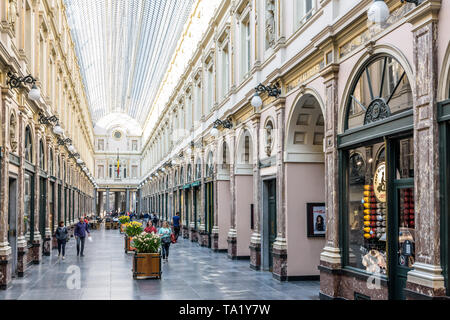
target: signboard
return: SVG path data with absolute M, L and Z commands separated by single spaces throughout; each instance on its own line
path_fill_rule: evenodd
M 376 197 L 379 202 L 386 202 L 386 186 L 387 188 L 386 179 L 386 167 L 385 162 L 381 162 L 377 167 L 374 174 L 374 192 Z
M 326 212 L 325 203 L 307 203 L 307 237 L 325 237 L 326 229 Z

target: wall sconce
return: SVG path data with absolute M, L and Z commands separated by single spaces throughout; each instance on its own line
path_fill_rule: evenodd
M 259 109 L 262 105 L 263 104 L 262 100 L 260 96 L 260 93 L 265 92 L 267 92 L 269 96 L 277 98 L 281 93 L 281 88 L 280 90 L 277 84 L 276 84 L 272 86 L 265 86 L 260 83 L 256 88 L 255 87 L 256 92 L 251 101 L 251 104 L 255 109 Z
M 72 142 L 72 140 L 68 138 L 64 139 L 58 138 L 58 145 L 63 146 L 66 144 L 71 144 Z
M 49 116 L 47 117 L 41 113 L 39 113 L 39 123 L 46 125 L 51 124 L 53 123 L 58 124 L 59 121 L 57 117 L 53 115 L 54 116 Z
M 217 119 L 218 120 L 214 121 L 214 125 L 210 132 L 211 136 L 215 137 L 216 138 L 218 136 L 219 132 L 217 128 L 220 126 L 221 126 L 227 129 L 231 129 L 233 126 L 231 117 L 228 117 L 228 118 L 222 121 L 223 120 Z
M 386 22 L 389 17 L 390 13 L 389 9 L 387 5 L 384 0 L 374 0 L 374 1 L 367 11 L 368 19 L 370 21 L 374 23 L 381 24 Z M 416 5 L 416 6 L 420 5 L 423 1 L 424 0 L 401 0 L 402 3 L 412 3 Z
M 40 92 L 39 88 L 35 85 L 36 79 L 31 76 L 31 74 L 27 76 L 23 77 L 18 77 L 9 71 L 7 75 L 9 79 L 8 78 L 7 84 L 11 89 L 15 88 L 19 88 L 22 84 L 32 84 L 32 88 L 28 94 L 28 98 L 31 100 L 36 101 L 40 99 Z

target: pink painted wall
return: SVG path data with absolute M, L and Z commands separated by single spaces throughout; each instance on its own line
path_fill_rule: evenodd
M 228 247 L 227 239 L 230 226 L 231 203 L 230 194 L 230 181 L 217 181 L 217 187 L 218 195 L 217 193 L 218 209 L 218 216 L 219 238 L 219 249 L 227 249 Z
M 253 202 L 253 176 L 245 176 L 241 175 L 235 177 L 236 189 L 236 216 L 237 238 L 237 256 L 250 256 L 250 250 L 249 248 L 251 236 L 250 221 L 250 206 Z
M 309 202 L 325 202 L 324 171 L 324 164 L 318 163 L 286 163 L 286 214 L 287 218 L 286 222 L 287 234 L 288 256 L 288 276 L 316 275 L 320 274 L 317 268 L 320 260 L 320 254 L 325 244 L 325 238 L 307 238 L 307 225 L 306 204 Z

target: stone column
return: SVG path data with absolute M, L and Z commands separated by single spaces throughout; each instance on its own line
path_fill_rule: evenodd
M 235 141 L 236 139 L 234 131 L 230 138 L 230 145 L 232 149 L 230 165 L 230 202 L 231 200 L 230 228 L 227 239 L 228 245 L 228 257 L 234 260 L 237 256 L 237 241 L 236 218 L 236 206 L 235 183 L 235 158 L 236 148 Z
M 259 153 L 260 147 L 260 113 L 255 113 L 252 120 L 252 125 L 254 134 L 253 153 L 253 207 L 254 227 L 250 242 L 250 269 L 259 270 L 261 266 L 261 229 L 260 225 L 261 217 L 261 184 L 259 163 L 260 159 Z
M 20 164 L 18 174 L 18 187 L 17 220 L 18 225 L 17 226 L 17 272 L 19 277 L 23 277 L 27 266 L 27 254 L 28 250 L 27 241 L 24 228 L 24 141 L 25 123 L 23 109 L 22 107 L 19 107 L 18 122 L 19 131 L 18 138 L 18 153 Z
M 274 103 L 276 111 L 276 126 L 278 135 L 277 139 L 276 162 L 277 169 L 276 192 L 277 220 L 277 237 L 273 245 L 273 276 L 279 280 L 283 281 L 287 279 L 287 250 L 286 227 L 286 214 L 285 191 L 285 168 L 283 156 L 284 156 L 284 133 L 285 111 L 285 98 L 279 98 Z
M 439 173 L 439 141 L 437 113 L 438 57 L 437 53 L 438 15 L 441 1 L 427 1 L 411 12 L 407 19 L 413 26 L 413 48 L 414 62 L 416 73 L 414 99 L 414 162 L 415 180 L 414 178 L 416 222 L 415 262 L 412 270 L 407 274 L 406 295 L 408 299 L 429 297 L 445 295 L 445 286 L 442 272 L 440 254 L 440 223 L 441 219 Z
M 51 140 L 47 137 L 48 138 L 43 138 L 46 142 L 44 150 L 45 150 L 45 156 L 44 158 L 47 164 L 47 178 L 45 182 L 46 192 L 45 207 L 45 217 L 46 221 L 45 226 L 45 233 L 43 243 L 43 254 L 46 256 L 50 256 L 51 251 L 52 247 L 52 235 L 51 228 L 52 230 L 50 215 L 50 199 L 49 195 L 51 191 L 50 184 L 50 169 L 48 160 L 50 155 Z
M 214 225 L 212 231 L 212 242 L 211 246 L 214 251 L 218 251 L 219 249 L 219 230 L 218 221 L 219 219 L 218 210 L 218 161 L 219 156 L 218 154 L 218 146 L 216 142 L 215 146 L 216 154 L 215 161 L 213 164 L 213 195 Z
M 7 289 L 11 282 L 12 274 L 12 267 L 11 262 L 12 254 L 11 247 L 8 241 L 8 208 L 9 188 L 7 187 L 9 184 L 9 166 L 8 157 L 9 149 L 4 147 L 0 149 L 2 154 L 0 160 L 0 178 L 2 187 L 0 191 L 0 250 L 0 289 Z M 7 128 L 9 128 L 9 109 L 6 105 L 5 99 L 10 100 L 12 96 L 10 91 L 6 88 L 1 91 L 1 111 L 0 111 L 2 127 L 1 129 L 4 143 L 6 140 L 6 136 L 9 136 Z
M 130 191 L 127 187 L 126 192 L 126 206 L 125 211 L 128 212 L 130 211 Z
M 107 188 L 106 191 L 106 212 L 109 213 L 110 211 L 110 201 L 109 188 Z
M 341 259 L 339 239 L 339 213 L 338 194 L 339 190 L 338 175 L 337 125 L 338 121 L 338 78 L 339 64 L 331 64 L 322 71 L 321 76 L 323 77 L 325 89 L 325 144 L 324 148 L 325 152 L 325 183 L 326 213 L 327 217 L 326 244 L 320 256 L 320 269 L 321 285 L 320 292 L 330 297 L 337 297 L 338 293 L 339 277 L 333 275 L 334 270 L 341 268 Z
M 205 181 L 204 177 L 205 173 L 205 162 L 204 153 L 203 149 L 200 153 L 201 163 L 201 184 L 199 189 L 200 195 L 200 203 L 197 203 L 197 211 L 199 216 L 200 214 L 200 223 L 199 227 L 200 239 L 199 241 L 201 246 L 208 246 L 208 235 L 206 231 L 205 210 L 205 205 L 206 201 L 205 192 L 206 188 L 205 187 Z
M 34 177 L 34 216 L 34 226 L 32 226 L 33 238 L 32 247 L 30 251 L 31 259 L 34 264 L 39 264 L 41 260 L 42 256 L 42 240 L 41 235 L 39 231 L 40 215 L 40 199 L 41 195 L 40 180 L 40 169 L 41 171 L 39 160 L 39 142 L 41 138 L 41 133 L 38 125 L 36 124 L 35 128 L 34 147 L 35 172 Z

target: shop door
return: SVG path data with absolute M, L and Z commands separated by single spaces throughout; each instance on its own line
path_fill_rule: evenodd
M 199 192 L 199 188 L 198 187 L 194 187 L 193 190 L 193 208 L 194 206 L 193 213 L 193 217 L 195 225 L 195 230 L 198 230 L 198 224 L 197 220 L 198 214 L 198 201 L 197 196 Z
M 267 185 L 268 195 L 268 223 L 269 229 L 268 227 L 269 235 L 268 233 L 269 241 L 269 269 L 272 273 L 273 265 L 273 244 L 277 236 L 277 230 L 276 207 L 276 180 L 274 179 L 268 181 Z
M 389 278 L 390 286 L 390 299 L 405 299 L 404 290 L 406 286 L 407 274 L 411 270 L 414 263 L 415 255 L 415 217 L 414 194 L 414 173 L 413 150 L 413 138 L 405 138 L 396 140 L 390 141 L 389 146 L 390 151 L 389 153 L 391 168 L 389 172 L 392 183 L 390 190 L 393 198 L 389 200 L 389 208 L 391 212 L 389 220 L 390 229 L 389 252 L 391 257 Z
M 42 238 L 46 237 L 45 236 L 46 214 L 46 210 L 45 212 L 46 206 L 46 181 L 44 178 L 40 178 L 39 181 L 39 196 L 40 200 L 39 207 L 39 231 L 41 235 Z
M 189 228 L 190 218 L 189 201 L 189 191 L 186 189 L 184 192 L 184 208 L 185 213 L 186 227 Z
M 8 228 L 9 226 L 8 235 L 8 241 L 11 247 L 12 255 L 12 275 L 14 278 L 16 274 L 17 262 L 17 179 L 9 179 L 9 197 Z

